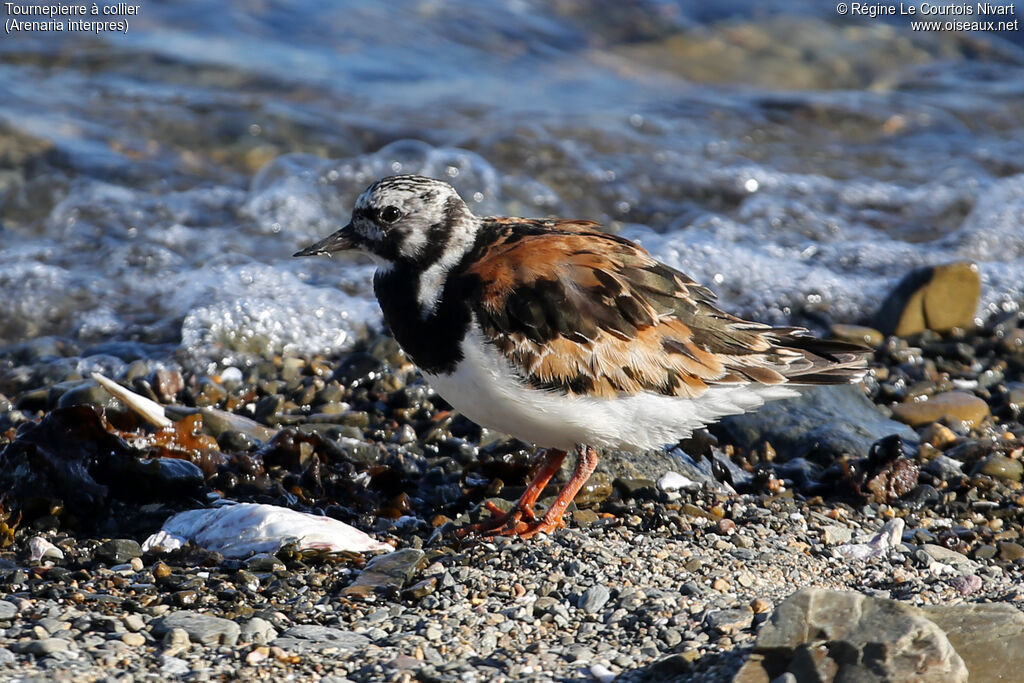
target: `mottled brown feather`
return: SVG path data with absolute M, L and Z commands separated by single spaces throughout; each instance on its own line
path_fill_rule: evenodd
M 799 383 L 801 374 L 807 374 L 807 383 L 852 381 L 862 365 L 859 347 L 835 342 L 820 342 L 799 328 L 774 328 L 726 314 L 713 304 L 714 294 L 682 273 L 658 262 L 634 242 L 601 232 L 596 222 L 495 218 L 484 220 L 494 237 L 470 262 L 464 273 L 479 280 L 480 299 L 474 311 L 485 334 L 527 381 L 536 387 L 575 395 L 586 394 L 607 398 L 647 391 L 695 399 L 713 385 L 744 382 L 778 384 L 788 381 Z

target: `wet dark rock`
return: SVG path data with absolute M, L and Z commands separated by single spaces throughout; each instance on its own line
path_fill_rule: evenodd
M 946 331 L 956 328 L 968 329 L 973 327 L 981 289 L 979 270 L 976 264 L 969 262 L 959 262 L 938 266 L 920 268 L 912 271 L 901 280 L 880 307 L 874 318 L 873 326 L 886 335 L 907 336 L 927 330 Z
M 216 436 L 218 445 L 224 452 L 240 452 L 252 450 L 256 448 L 262 443 L 250 435 L 240 431 L 228 429 Z
M 127 562 L 133 558 L 141 557 L 142 553 L 141 545 L 133 539 L 113 539 L 102 543 L 96 548 L 95 553 L 96 558 L 101 560 L 110 564 L 122 564 Z
M 57 407 L 66 407 L 76 405 L 92 405 L 108 407 L 114 405 L 114 399 L 106 390 L 93 380 L 81 380 L 70 382 L 65 382 L 54 385 L 50 388 L 50 404 Z
M 942 420 L 953 420 L 960 421 L 971 427 L 977 426 L 989 413 L 989 406 L 984 400 L 966 392 L 949 391 L 923 401 L 896 404 L 893 408 L 893 415 L 899 420 L 914 427 L 918 427 Z
M 362 384 L 372 382 L 377 379 L 384 367 L 383 363 L 372 355 L 364 352 L 356 352 L 349 355 L 338 367 L 331 379 L 346 387 L 352 388 Z
M 1019 460 L 1002 455 L 994 452 L 978 465 L 978 472 L 995 478 L 1008 481 L 1019 482 L 1024 474 L 1024 464 Z
M 841 340 L 859 344 L 872 348 L 879 346 L 884 340 L 884 335 L 879 331 L 873 328 L 859 325 L 845 324 L 835 324 L 830 329 L 831 335 L 836 338 Z
M 815 457 L 826 462 L 842 455 L 866 457 L 874 443 L 884 437 L 895 434 L 912 443 L 917 443 L 918 435 L 908 427 L 886 418 L 864 395 L 857 386 L 832 386 L 804 389 L 800 397 L 770 403 L 751 413 L 725 418 L 711 430 L 727 442 L 733 443 L 752 451 L 766 442 L 773 446 L 781 461 L 799 457 Z

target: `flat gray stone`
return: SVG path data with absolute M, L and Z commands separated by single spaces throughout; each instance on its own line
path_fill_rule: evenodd
M 175 628 L 180 628 L 187 633 L 191 642 L 207 645 L 236 645 L 241 631 L 239 624 L 227 619 L 190 611 L 176 611 L 153 621 L 152 629 L 155 636 L 161 637 Z
M 10 664 L 14 664 L 16 660 L 15 654 L 10 650 L 4 647 L 0 647 L 0 666 L 2 666 Z
M 0 600 L 0 621 L 8 621 L 13 619 L 17 616 L 18 612 L 17 606 L 10 602 L 4 600 Z
M 297 625 L 286 630 L 278 637 L 272 641 L 273 645 L 281 647 L 289 651 L 300 653 L 310 651 L 316 651 L 321 652 L 326 650 L 347 651 L 355 650 L 368 646 L 371 641 L 365 636 L 349 631 L 336 628 L 316 625 Z
M 950 565 L 963 570 L 974 570 L 978 567 L 977 563 L 964 555 L 956 551 L 937 544 L 931 544 L 925 543 L 921 548 L 935 561 Z
M 60 638 L 44 638 L 37 640 L 29 641 L 22 643 L 15 643 L 11 645 L 12 650 L 25 654 L 29 654 L 39 657 L 44 657 L 67 650 L 70 646 L 70 641 Z

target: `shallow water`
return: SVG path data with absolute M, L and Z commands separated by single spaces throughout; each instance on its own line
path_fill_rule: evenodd
M 0 345 L 53 334 L 83 341 L 135 340 L 182 349 L 194 362 L 242 362 L 254 352 L 338 352 L 379 315 L 370 290 L 371 267 L 357 260 L 290 259 L 291 252 L 345 223 L 353 199 L 371 180 L 394 172 L 416 172 L 448 178 L 479 213 L 567 216 L 600 220 L 716 290 L 729 310 L 773 321 L 862 320 L 909 267 L 967 258 L 980 262 L 986 306 L 1014 307 L 1024 298 L 1024 55 L 1020 33 L 964 34 L 913 32 L 905 21 L 840 17 L 822 3 L 686 2 L 430 2 L 192 2 L 145 4 L 126 35 L 19 34 L 0 43 Z

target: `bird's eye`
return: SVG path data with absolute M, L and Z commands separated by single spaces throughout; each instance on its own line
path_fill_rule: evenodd
M 382 208 L 379 215 L 381 220 L 387 223 L 392 223 L 398 220 L 402 214 L 398 208 L 394 206 L 389 206 Z

